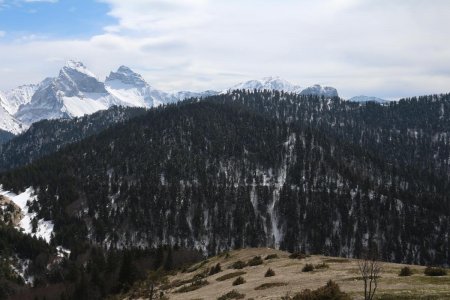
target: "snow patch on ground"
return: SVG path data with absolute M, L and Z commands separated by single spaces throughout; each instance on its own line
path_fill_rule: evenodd
M 28 275 L 27 272 L 28 269 L 31 261 L 27 259 L 26 260 L 18 259 L 17 257 L 17 261 L 15 264 L 11 264 L 11 267 L 16 274 L 22 278 L 27 285 L 32 285 L 34 281 L 34 276 Z
M 67 249 L 62 246 L 57 246 L 56 248 L 57 252 L 57 256 L 61 258 L 68 258 L 70 256 L 71 252 L 71 251 Z
M 18 226 L 24 233 L 29 234 L 35 237 L 44 239 L 49 244 L 53 231 L 54 225 L 52 221 L 46 221 L 43 219 L 38 220 L 36 230 L 37 231 L 33 232 L 32 220 L 36 217 L 36 213 L 29 212 L 29 208 L 28 204 L 30 204 L 37 200 L 34 189 L 31 187 L 27 188 L 24 192 L 18 195 L 9 191 L 4 191 L 2 185 L 0 185 L 0 195 L 10 198 L 17 206 L 21 209 L 23 216 Z

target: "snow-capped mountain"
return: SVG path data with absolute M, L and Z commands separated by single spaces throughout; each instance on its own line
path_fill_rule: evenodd
M 155 107 L 165 103 L 175 102 L 179 99 L 170 94 L 153 88 L 145 81 L 141 75 L 136 73 L 126 66 L 122 66 L 115 72 L 111 72 L 109 76 L 106 78 L 105 85 L 108 92 L 127 106 L 146 107 Z
M 71 118 L 93 113 L 100 110 L 104 110 L 114 105 L 137 107 L 152 107 L 167 103 L 175 102 L 179 100 L 176 95 L 158 90 L 152 87 L 139 75 L 126 66 L 122 66 L 115 72 L 111 72 L 104 82 L 100 81 L 82 62 L 69 61 L 61 70 L 58 77 L 47 79 L 40 83 L 29 102 L 21 106 L 15 115 L 18 120 L 28 125 L 43 119 Z
M 24 105 L 30 102 L 34 93 L 35 93 L 39 86 L 38 84 L 26 84 L 28 85 L 23 85 L 8 91 L 4 94 L 6 101 L 4 106 L 7 111 L 12 115 L 16 113 L 21 105 Z
M 390 101 L 383 99 L 377 97 L 360 95 L 361 96 L 356 96 L 349 99 L 348 100 L 348 101 L 355 102 L 365 103 L 366 102 L 371 102 L 386 103 Z
M 278 77 L 266 77 L 259 80 L 252 80 L 240 83 L 228 89 L 227 91 L 238 90 L 255 90 L 253 89 L 260 90 L 275 90 L 289 92 L 297 93 L 297 92 L 301 91 L 301 87 L 297 85 L 294 85 L 287 81 Z
M 329 97 L 338 97 L 338 93 L 336 89 L 332 87 L 324 86 L 323 86 L 316 84 L 316 85 L 306 88 L 299 93 L 302 95 L 313 95 Z
M 212 90 L 209 90 L 201 92 L 181 91 L 172 93 L 173 96 L 180 101 L 191 98 L 202 98 L 217 95 L 219 94 L 219 92 Z
M 219 94 L 220 92 L 210 90 L 202 92 L 181 91 L 177 92 L 165 92 L 154 88 L 144 80 L 142 76 L 125 66 L 119 67 L 117 71 L 111 72 L 104 82 L 100 80 L 80 62 L 68 61 L 55 78 L 48 78 L 36 85 L 24 85 L 2 94 L 0 98 L 0 105 L 2 109 L 2 123 L 0 128 L 16 134 L 27 128 L 33 123 L 45 119 L 52 119 L 77 117 L 107 109 L 113 105 L 149 108 L 190 98 L 200 98 Z M 316 95 L 330 97 L 339 96 L 335 88 L 316 85 L 304 89 L 278 77 L 267 77 L 260 80 L 252 80 L 238 84 L 222 92 L 223 93 L 233 90 L 241 89 L 254 90 L 276 90 L 305 95 Z
M 225 91 L 226 92 L 234 90 L 255 90 L 273 90 L 282 91 L 290 93 L 294 93 L 304 95 L 315 95 L 329 97 L 337 97 L 338 93 L 336 89 L 332 87 L 324 87 L 318 84 L 310 87 L 304 88 L 298 85 L 293 84 L 285 80 L 278 77 L 267 77 L 260 80 L 252 80 L 241 83 L 236 85 Z
M 4 95 L 0 93 L 0 129 L 10 132 L 14 134 L 18 134 L 27 128 L 19 121 L 10 114 L 4 105 L 7 105 L 7 101 Z
M 91 72 L 80 62 L 69 61 L 61 70 L 57 78 L 50 78 L 43 81 L 32 97 L 30 102 L 20 107 L 17 113 L 15 114 L 16 118 L 25 124 L 31 124 L 37 121 L 44 119 L 69 118 L 81 116 L 87 114 L 91 114 L 97 111 L 106 109 L 113 105 L 126 105 L 118 99 L 110 94 L 105 88 L 105 84 L 97 79 L 95 75 Z

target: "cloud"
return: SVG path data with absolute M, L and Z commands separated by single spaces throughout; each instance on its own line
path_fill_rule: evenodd
M 225 1 L 203 0 L 99 0 L 109 5 L 109 14 L 117 21 L 104 28 L 104 33 L 82 40 L 25 40 L 14 43 L 0 43 L 0 54 L 3 66 L 16 71 L 8 73 L 8 83 L 0 82 L 0 88 L 29 81 L 35 82 L 49 75 L 56 75 L 64 59 L 76 58 L 82 60 L 102 78 L 111 70 L 122 64 L 128 65 L 144 75 L 149 82 L 157 87 L 172 90 L 201 89 L 222 89 L 243 80 L 273 75 L 277 75 L 304 86 L 318 83 L 335 86 L 343 96 L 366 94 L 389 98 L 447 91 L 450 84 L 450 44 L 445 42 L 450 34 L 450 20 L 446 15 L 450 8 L 450 1 L 436 0 L 432 4 L 417 0 L 405 1 L 371 0 L 364 1 L 350 0 L 319 0 L 315 1 L 297 0 L 229 0 Z
M 0 38 L 4 37 L 6 34 L 6 32 L 5 31 L 1 31 L 0 29 Z

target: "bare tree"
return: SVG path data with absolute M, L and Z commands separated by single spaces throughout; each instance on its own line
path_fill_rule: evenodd
M 363 256 L 363 258 L 358 261 L 358 265 L 361 276 L 364 282 L 364 300 L 371 300 L 373 299 L 378 286 L 378 280 L 380 276 L 382 269 L 382 263 L 377 259 L 377 255 L 373 252 L 369 252 Z

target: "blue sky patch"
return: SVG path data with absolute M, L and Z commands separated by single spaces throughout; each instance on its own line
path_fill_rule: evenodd
M 28 1 L 5 0 L 0 6 L 0 30 L 5 31 L 7 39 L 18 39 L 28 36 L 32 36 L 46 38 L 86 38 L 103 32 L 103 27 L 114 23 L 114 18 L 107 15 L 109 8 L 107 4 L 91 0 Z

